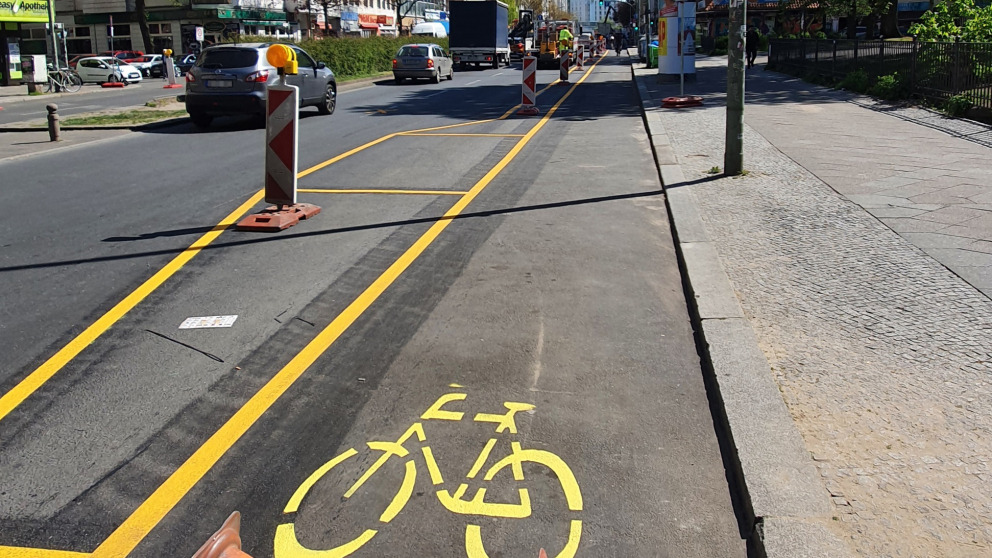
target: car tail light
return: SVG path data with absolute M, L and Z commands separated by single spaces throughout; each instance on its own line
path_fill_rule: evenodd
M 486 61 L 492 61 L 492 57 L 491 56 L 487 56 L 486 59 Z
M 188 72 L 187 72 L 185 77 L 187 83 L 194 82 L 196 81 L 196 79 L 192 73 Z
M 395 68 L 397 67 L 398 63 L 397 59 L 393 58 L 395 59 L 392 59 L 392 67 Z
M 433 59 L 428 59 L 427 62 L 427 68 L 434 68 L 434 64 L 435 66 Z
M 268 70 L 261 70 L 252 73 L 245 77 L 245 81 L 251 83 L 266 82 L 268 78 L 269 72 Z

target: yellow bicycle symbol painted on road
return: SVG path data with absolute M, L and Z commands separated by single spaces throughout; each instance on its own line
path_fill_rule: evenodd
M 467 393 L 453 392 L 441 396 L 395 442 L 375 441 L 367 443 L 369 450 L 384 452 L 342 496 L 349 499 L 392 458 L 406 459 L 402 483 L 379 518 L 380 528 L 394 519 L 406 505 L 413 494 L 417 473 L 416 461 L 404 444 L 416 436 L 431 481 L 436 489 L 435 493 L 442 506 L 452 513 L 470 516 L 519 519 L 529 518 L 532 510 L 529 491 L 525 488 L 517 488 L 518 502 L 487 502 L 485 488 L 478 488 L 474 496 L 467 499 L 468 484 L 460 483 L 453 493 L 440 487 L 444 482 L 441 470 L 426 440 L 423 420 L 461 421 L 466 413 L 443 409 L 445 405 L 467 399 Z M 565 501 L 570 512 L 582 511 L 582 496 L 577 482 L 569 466 L 558 456 L 548 451 L 522 448 L 518 441 L 510 441 L 511 452 L 487 469 L 481 479 L 491 482 L 499 472 L 509 467 L 515 482 L 524 481 L 523 464 L 528 463 L 544 466 L 554 474 L 564 493 Z M 275 558 L 341 558 L 351 555 L 375 537 L 379 529 L 368 528 L 350 540 L 330 549 L 311 549 L 302 545 L 297 538 L 294 522 L 278 525 L 275 536 Z M 314 471 L 297 489 L 284 509 L 283 514 L 295 513 L 312 487 L 330 471 L 358 454 L 354 448 L 350 448 Z M 507 412 L 500 414 L 478 413 L 473 420 L 479 423 L 493 423 L 497 434 L 517 435 L 515 414 L 536 408 L 529 403 L 503 402 Z M 481 525 L 468 523 L 465 533 L 465 545 L 468 558 L 489 558 L 483 546 Z M 578 547 L 582 528 L 581 519 L 570 519 L 568 541 L 555 558 L 573 558 Z M 465 477 L 470 480 L 477 479 L 499 439 L 490 437 Z M 453 388 L 462 388 L 454 383 Z

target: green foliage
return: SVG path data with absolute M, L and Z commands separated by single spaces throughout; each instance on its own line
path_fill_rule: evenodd
M 944 0 L 925 13 L 921 18 L 920 22 L 913 24 L 909 29 L 909 33 L 916 36 L 921 40 L 947 42 L 953 41 L 957 37 L 966 42 L 992 42 L 992 5 L 981 8 L 977 7 L 973 0 Z
M 845 76 L 838 85 L 838 87 L 844 89 L 860 93 L 864 93 L 868 91 L 870 84 L 870 80 L 866 71 L 862 69 L 856 69 Z
M 391 61 L 400 47 L 404 44 L 430 42 L 439 44 L 444 50 L 448 50 L 448 39 L 436 37 L 348 37 L 346 38 L 325 38 L 300 41 L 296 43 L 318 61 L 323 62 L 333 71 L 338 79 L 373 75 L 391 70 Z M 254 36 L 241 36 L 236 39 L 237 42 L 257 42 L 276 39 Z
M 950 116 L 959 117 L 965 115 L 973 106 L 971 99 L 963 95 L 957 95 L 949 98 L 945 105 L 945 110 Z
M 717 48 L 712 51 L 711 55 L 716 56 L 725 56 L 729 53 L 727 49 L 721 49 Z
M 715 49 L 718 50 L 724 50 L 724 51 L 728 50 L 729 40 L 727 36 L 718 36 L 715 40 Z
M 898 71 L 892 74 L 881 76 L 877 79 L 876 83 L 868 89 L 868 93 L 883 100 L 894 101 L 908 97 L 908 85 L 906 80 Z

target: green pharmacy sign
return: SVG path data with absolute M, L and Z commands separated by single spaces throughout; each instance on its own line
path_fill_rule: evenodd
M 49 0 L 0 0 L 0 21 L 15 22 L 48 22 Z

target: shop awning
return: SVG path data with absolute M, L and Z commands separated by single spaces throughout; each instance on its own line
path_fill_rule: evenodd
M 376 23 L 370 23 L 360 22 L 359 24 L 360 28 L 365 29 L 379 29 L 379 25 Z

